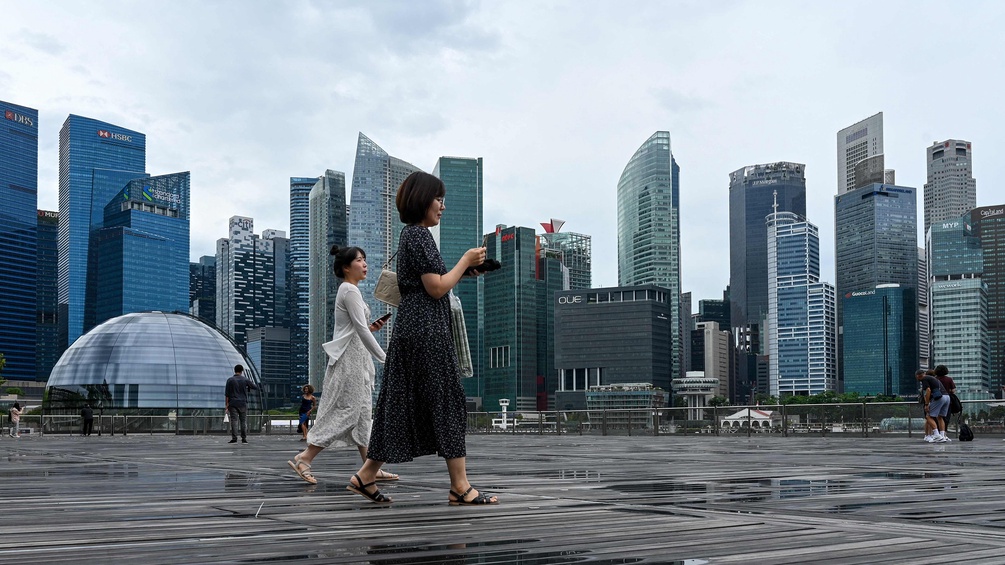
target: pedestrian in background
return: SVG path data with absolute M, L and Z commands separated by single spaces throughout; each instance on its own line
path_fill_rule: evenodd
M 244 369 L 239 363 L 234 369 L 234 375 L 227 380 L 225 388 L 225 406 L 230 418 L 232 438 L 228 443 L 237 443 L 237 437 L 238 427 L 239 425 L 242 443 L 247 443 L 247 412 L 248 404 L 247 397 L 248 391 L 259 388 L 243 375 Z
M 941 383 L 934 375 L 927 374 L 926 370 L 917 370 L 916 379 L 921 383 L 923 388 L 921 394 L 924 400 L 926 423 L 926 432 L 931 428 L 935 428 L 930 434 L 926 434 L 924 441 L 944 443 L 949 440 L 945 435 L 945 421 L 940 415 L 944 409 L 948 410 L 949 397 Z
M 367 460 L 351 478 L 347 489 L 378 503 L 393 502 L 376 488 L 374 483 L 383 464 L 406 462 L 416 457 L 435 453 L 445 459 L 450 481 L 448 504 L 484 505 L 498 502 L 497 498 L 480 493 L 469 483 L 466 472 L 466 396 L 461 383 L 451 326 L 449 291 L 459 282 L 467 269 L 480 265 L 486 260 L 485 247 L 469 249 L 451 270 L 447 270 L 429 228 L 438 225 L 445 207 L 445 185 L 431 174 L 416 172 L 408 176 L 396 192 L 396 204 L 400 220 L 406 225 L 401 231 L 397 253 L 397 279 L 401 298 L 390 341 L 374 418 Z
M 81 436 L 90 436 L 93 428 L 93 409 L 86 403 L 81 412 L 82 422 Z
M 20 438 L 19 427 L 20 417 L 23 412 L 19 403 L 18 402 L 14 402 L 9 412 L 11 423 L 11 427 L 9 433 L 10 437 Z
M 366 461 L 372 421 L 372 399 L 375 382 L 375 369 L 373 357 L 384 363 L 385 353 L 372 334 L 382 328 L 389 316 L 382 317 L 371 323 L 369 310 L 357 285 L 366 277 L 368 271 L 365 252 L 359 247 L 340 248 L 336 246 L 330 251 L 335 257 L 333 268 L 335 275 L 344 281 L 339 285 L 335 303 L 335 321 L 332 341 L 325 343 L 324 348 L 329 357 L 324 380 L 323 393 L 314 426 L 307 435 L 307 448 L 287 462 L 306 483 L 317 484 L 311 468 L 314 458 L 324 449 L 331 446 L 342 447 L 352 446 L 357 448 L 362 460 Z M 381 470 L 376 476 L 375 480 L 397 480 L 399 476 Z
M 948 429 L 948 424 L 951 418 L 952 408 L 954 399 L 959 404 L 959 399 L 955 396 L 956 390 L 955 382 L 949 375 L 948 368 L 944 365 L 938 365 L 934 370 L 934 374 L 939 381 L 943 386 L 949 399 L 941 416 L 945 423 L 944 429 Z M 951 441 L 950 437 L 946 436 L 946 441 Z M 961 412 L 961 409 L 956 410 Z
M 315 410 L 317 405 L 316 398 L 313 394 L 315 389 L 312 385 L 308 384 L 302 388 L 302 399 L 299 411 L 299 423 L 298 430 L 302 432 L 302 437 L 300 441 L 307 441 L 308 427 L 311 413 Z

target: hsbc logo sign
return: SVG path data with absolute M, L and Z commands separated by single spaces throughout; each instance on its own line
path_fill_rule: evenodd
M 98 130 L 97 135 L 102 138 L 128 142 L 132 142 L 131 136 L 122 134 L 115 133 L 105 130 Z
M 30 117 L 19 114 L 11 110 L 5 110 L 5 117 L 7 120 L 33 127 L 35 126 L 32 118 Z

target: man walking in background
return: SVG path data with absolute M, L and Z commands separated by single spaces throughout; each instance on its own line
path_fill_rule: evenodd
M 90 436 L 93 428 L 93 410 L 88 403 L 85 405 L 81 412 L 82 424 L 81 436 Z
M 242 442 L 247 444 L 247 394 L 250 389 L 257 389 L 256 385 L 243 375 L 244 367 L 239 364 L 234 367 L 235 374 L 227 380 L 225 389 L 226 399 L 225 405 L 230 418 L 232 438 L 229 443 L 236 443 L 238 425 L 240 425 L 240 433 Z

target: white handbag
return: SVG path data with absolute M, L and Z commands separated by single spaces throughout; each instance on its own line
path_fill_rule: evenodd
M 398 307 L 400 303 L 401 299 L 396 272 L 389 269 L 390 264 L 398 252 L 395 252 L 384 265 L 378 278 L 374 292 L 374 297 L 378 300 L 393 307 Z

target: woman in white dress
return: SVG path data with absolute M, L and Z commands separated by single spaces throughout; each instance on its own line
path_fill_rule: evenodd
M 310 468 L 314 459 L 324 448 L 355 446 L 365 462 L 371 429 L 372 395 L 375 379 L 375 369 L 372 356 L 384 363 L 385 353 L 372 335 L 383 327 L 389 315 L 370 323 L 370 312 L 358 288 L 358 283 L 367 276 L 366 252 L 357 247 L 339 248 L 334 246 L 330 253 L 336 257 L 333 266 L 336 276 L 344 280 L 339 286 L 335 303 L 335 319 L 333 340 L 323 345 L 329 358 L 315 424 L 308 432 L 306 449 L 295 456 L 288 464 L 302 479 L 311 484 L 318 483 Z M 385 471 L 378 476 L 377 480 L 398 480 L 398 475 Z

